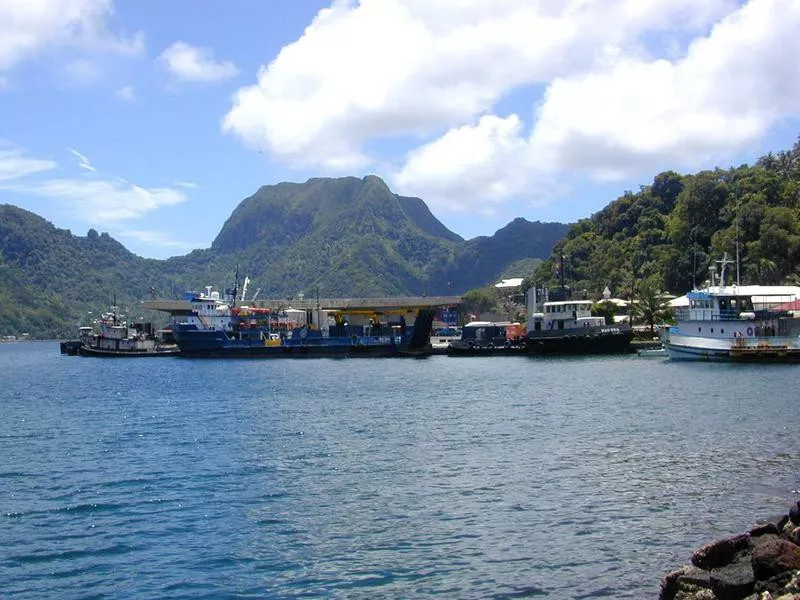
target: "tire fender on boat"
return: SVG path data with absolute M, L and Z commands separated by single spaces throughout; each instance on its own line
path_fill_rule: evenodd
M 752 327 L 748 327 L 747 330 L 747 334 L 748 336 L 752 336 L 754 332 L 754 331 Z

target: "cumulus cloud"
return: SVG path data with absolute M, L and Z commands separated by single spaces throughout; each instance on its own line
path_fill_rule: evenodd
M 622 177 L 650 166 L 672 162 L 688 166 L 714 160 L 755 141 L 780 119 L 800 113 L 800 4 L 786 0 L 753 0 L 716 24 L 708 35 L 693 42 L 684 57 L 675 61 L 661 60 L 621 59 L 605 71 L 555 80 L 549 87 L 539 113 L 530 146 L 538 157 L 547 157 L 554 168 L 583 168 L 600 178 Z
M 47 49 L 65 46 L 128 55 L 140 55 L 144 49 L 144 35 L 140 32 L 129 37 L 112 33 L 106 23 L 114 9 L 111 0 L 8 0 L 0 3 L 0 71 L 7 70 Z
M 6 147 L 0 142 L 0 181 L 8 181 L 25 177 L 32 174 L 56 168 L 57 163 L 51 160 L 46 160 L 31 158 L 24 156 L 23 151 L 17 148 Z
M 216 61 L 211 50 L 192 46 L 181 41 L 178 41 L 171 45 L 160 55 L 159 59 L 175 80 L 183 82 L 216 82 L 234 77 L 239 71 L 237 67 L 230 61 Z
M 522 122 L 515 114 L 504 119 L 486 114 L 475 126 L 465 126 L 451 130 L 440 138 L 411 152 L 402 170 L 393 176 L 393 184 L 409 193 L 425 197 L 433 207 L 442 203 L 455 210 L 465 210 L 479 200 L 489 205 L 503 201 L 522 192 L 528 180 L 524 170 L 516 169 L 506 169 L 506 165 L 520 165 L 520 155 L 527 152 L 526 142 L 522 137 Z
M 606 180 L 650 172 L 655 166 L 699 166 L 749 145 L 784 117 L 799 116 L 800 4 L 793 0 L 713 0 L 699 4 L 691 0 L 569 0 L 559 3 L 531 0 L 440 0 L 364 0 L 360 2 L 337 2 L 317 15 L 302 36 L 261 69 L 254 84 L 237 90 L 222 129 L 290 164 L 343 172 L 392 161 L 374 152 L 388 141 L 411 145 L 404 163 L 387 170 L 400 192 L 438 197 L 452 208 L 496 202 L 526 194 L 559 171 Z M 500 105 L 515 107 L 500 117 Z

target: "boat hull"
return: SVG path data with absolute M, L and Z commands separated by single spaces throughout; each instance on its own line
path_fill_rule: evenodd
M 178 343 L 183 357 L 194 358 L 343 358 L 419 357 L 432 354 L 431 346 L 414 347 L 397 338 L 386 336 L 376 337 L 362 336 L 284 340 L 279 344 L 274 344 L 258 339 L 238 339 L 230 337 L 221 331 L 191 330 L 177 331 Z
M 549 354 L 560 355 L 617 354 L 629 352 L 633 333 L 629 327 L 613 326 L 603 326 L 599 327 L 588 327 L 578 331 L 552 331 L 530 332 L 525 339 L 525 348 L 527 353 L 545 355 Z
M 670 359 L 674 360 L 695 361 L 750 362 L 775 362 L 800 363 L 800 347 L 795 346 L 796 340 L 789 339 L 785 340 L 774 339 L 769 342 L 756 342 L 748 344 L 720 346 L 711 341 L 705 344 L 665 340 L 664 346 Z
M 104 349 L 83 345 L 78 350 L 77 354 L 82 356 L 105 357 L 123 357 L 127 358 L 136 357 L 162 357 L 175 356 L 180 354 L 179 348 L 160 349 L 120 350 Z

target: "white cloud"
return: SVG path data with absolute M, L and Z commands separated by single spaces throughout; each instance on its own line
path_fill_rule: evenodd
M 53 161 L 25 157 L 20 149 L 12 148 L 6 148 L 0 145 L 0 181 L 8 181 L 21 178 L 36 173 L 49 170 L 56 168 L 57 164 Z
M 199 187 L 197 183 L 186 181 L 175 181 L 174 180 L 173 185 L 180 187 L 191 189 L 195 189 Z
M 113 12 L 112 0 L 6 0 L 0 3 L 0 71 L 6 70 L 49 49 L 67 46 L 82 49 L 128 55 L 140 55 L 144 49 L 144 35 L 140 32 L 129 38 L 109 32 L 106 21 Z
M 114 93 L 115 97 L 126 102 L 135 102 L 136 100 L 135 88 L 131 85 L 126 85 L 118 89 Z
M 159 58 L 176 81 L 187 82 L 215 82 L 231 78 L 239 72 L 237 67 L 231 61 L 216 61 L 211 51 L 204 48 L 194 47 L 179 40 L 173 44 L 162 53 Z
M 560 74 L 578 72 L 603 63 L 615 48 L 630 44 L 637 53 L 640 32 L 668 30 L 691 16 L 695 27 L 702 27 L 722 12 L 723 0 L 711 0 L 698 9 L 693 1 L 622 0 L 553 2 L 524 0 L 444 0 L 434 3 L 422 0 L 366 0 L 358 5 L 341 1 L 320 12 L 299 40 L 283 48 L 278 57 L 259 71 L 257 84 L 237 90 L 232 108 L 223 120 L 223 130 L 237 134 L 248 146 L 265 149 L 290 162 L 345 170 L 371 163 L 361 147 L 368 139 L 404 134 L 421 135 L 471 123 L 517 87 L 544 83 Z
M 155 230 L 122 230 L 115 233 L 115 237 L 132 239 L 145 244 L 165 248 L 172 248 L 180 250 L 189 251 L 197 248 L 209 246 L 209 242 L 188 242 L 176 240 L 173 233 Z
M 186 198 L 181 192 L 168 188 L 144 188 L 121 179 L 51 179 L 40 182 L 4 188 L 38 196 L 63 201 L 75 216 L 93 224 L 115 224 L 140 217 L 159 208 L 184 202 Z
M 582 168 L 602 179 L 614 179 L 670 162 L 689 166 L 701 164 L 731 155 L 734 151 L 754 142 L 781 118 L 800 114 L 800 14 L 800 4 L 787 0 L 751 0 L 748 4 L 717 23 L 707 37 L 695 40 L 684 58 L 673 62 L 662 60 L 621 59 L 605 71 L 556 80 L 550 85 L 540 110 L 531 143 L 533 151 L 553 167 L 563 169 Z
M 96 170 L 91 164 L 89 160 L 86 156 L 74 149 L 67 147 L 66 149 L 71 153 L 77 158 L 79 162 L 78 166 L 83 169 L 94 172 L 96 172 Z
M 94 225 L 115 224 L 141 217 L 159 208 L 184 202 L 188 198 L 181 192 L 171 188 L 146 188 L 114 175 L 98 171 L 84 154 L 72 148 L 66 149 L 78 159 L 78 166 L 87 172 L 80 178 L 54 178 L 17 182 L 0 185 L 0 190 L 18 192 L 61 201 L 75 217 Z M 5 149 L 0 145 L 0 181 L 18 179 L 30 174 L 56 168 L 56 162 L 25 158 L 18 149 Z
M 434 209 L 439 204 L 445 204 L 452 210 L 464 210 L 478 202 L 489 204 L 501 202 L 522 192 L 528 180 L 526 171 L 520 168 L 527 152 L 526 143 L 522 136 L 522 122 L 515 114 L 504 119 L 488 115 L 481 118 L 476 127 L 466 126 L 451 130 L 437 140 L 411 152 L 402 170 L 393 176 L 393 184 L 407 193 L 424 197 Z
M 301 37 L 260 70 L 256 83 L 238 90 L 221 126 L 251 147 L 266 151 L 290 164 L 346 172 L 388 161 L 370 151 L 389 148 L 396 141 L 413 145 L 404 164 L 387 168 L 399 192 L 416 194 L 456 209 L 490 205 L 517 197 L 534 198 L 540 185 L 551 185 L 559 173 L 605 180 L 631 176 L 651 177 L 653 168 L 701 168 L 747 147 L 783 118 L 800 116 L 800 4 L 795 0 L 715 0 L 699 3 L 689 0 L 569 0 L 559 3 L 531 0 L 440 0 L 364 0 L 360 2 L 338 2 L 320 12 Z

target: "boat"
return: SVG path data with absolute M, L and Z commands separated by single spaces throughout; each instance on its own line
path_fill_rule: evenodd
M 79 326 L 79 335 L 77 339 L 66 340 L 60 341 L 60 352 L 65 355 L 76 356 L 80 354 L 80 348 L 90 340 L 93 333 L 93 326 Z
M 513 354 L 524 352 L 524 347 L 521 343 L 522 337 L 522 331 L 520 323 L 483 321 L 472 321 L 463 326 L 460 339 L 450 342 L 447 352 L 449 356 L 469 355 L 478 356 L 484 355 Z
M 746 362 L 800 362 L 800 308 L 798 301 L 800 289 L 793 286 L 725 285 L 725 266 L 730 263 L 725 255 L 722 260 L 719 282 L 712 280 L 705 288 L 693 290 L 686 295 L 686 303 L 676 309 L 676 324 L 665 328 L 662 335 L 664 346 L 670 359 Z
M 665 348 L 661 347 L 657 348 L 644 348 L 636 350 L 637 356 L 645 358 L 664 358 L 668 356 Z
M 129 323 L 113 308 L 111 312 L 102 314 L 95 327 L 79 327 L 80 343 L 76 353 L 82 356 L 115 357 L 146 357 L 171 356 L 179 353 L 178 346 L 173 342 L 171 329 L 155 330 L 150 322 Z M 62 353 L 73 354 L 74 343 L 68 344 L 66 351 L 62 342 Z
M 430 334 L 435 310 L 428 308 L 406 308 L 394 310 L 363 307 L 354 308 L 340 307 L 299 310 L 288 307 L 280 309 L 252 306 L 236 306 L 236 294 L 222 300 L 218 293 L 207 288 L 207 292 L 190 298 L 191 310 L 178 321 L 173 323 L 173 331 L 182 357 L 237 357 L 280 358 L 425 356 L 431 354 Z
M 591 315 L 592 301 L 568 299 L 564 287 L 558 290 L 553 299 L 549 299 L 548 290 L 544 290 L 545 300 L 539 309 L 536 286 L 532 286 L 528 291 L 527 297 L 528 317 L 528 329 L 523 341 L 526 351 L 531 354 L 561 354 L 568 355 L 591 354 L 612 354 L 629 352 L 633 333 L 629 324 L 625 323 L 607 324 L 604 317 Z

